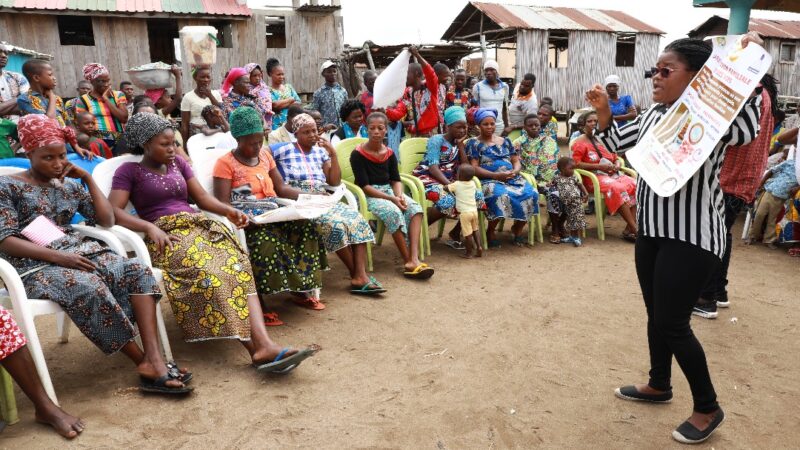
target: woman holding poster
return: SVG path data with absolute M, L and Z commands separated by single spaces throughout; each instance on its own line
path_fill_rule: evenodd
M 723 421 L 724 414 L 718 403 L 702 347 L 690 328 L 691 311 L 705 284 L 721 260 L 726 246 L 723 201 L 718 176 L 726 148 L 731 145 L 744 145 L 757 135 L 760 96 L 746 101 L 730 127 L 693 176 L 673 194 L 665 197 L 656 194 L 657 187 L 650 186 L 642 176 L 638 179 L 636 197 L 639 204 L 637 218 L 639 230 L 635 251 L 636 268 L 648 316 L 647 331 L 651 365 L 648 383 L 622 387 L 616 390 L 617 398 L 665 404 L 672 400 L 671 369 L 673 355 L 687 378 L 693 396 L 694 406 L 692 415 L 672 433 L 673 438 L 684 443 L 698 443 L 707 439 Z M 598 115 L 598 137 L 609 150 L 620 151 L 634 147 L 659 122 L 687 88 L 712 55 L 712 47 L 706 42 L 695 39 L 681 39 L 668 44 L 652 70 L 653 76 L 652 106 L 631 122 L 621 127 L 614 124 L 605 89 L 597 84 L 585 96 Z M 748 42 L 763 43 L 754 32 L 744 36 L 740 46 L 745 47 Z

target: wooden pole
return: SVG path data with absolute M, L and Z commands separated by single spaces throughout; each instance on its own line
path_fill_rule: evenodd
M 481 11 L 480 24 L 480 45 L 482 56 L 482 64 L 486 64 L 485 63 L 487 59 L 487 54 L 486 39 L 484 33 L 484 15 Z M 482 69 L 481 72 L 482 75 Z
M 364 51 L 366 54 L 366 56 L 370 69 L 374 71 L 376 69 L 375 66 L 371 53 L 370 47 L 369 47 L 368 43 L 365 42 L 363 46 Z

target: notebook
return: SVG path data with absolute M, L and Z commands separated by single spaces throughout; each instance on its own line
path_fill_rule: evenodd
M 54 223 L 48 218 L 42 215 L 40 215 L 21 231 L 21 234 L 30 241 L 41 246 L 46 247 L 56 240 L 65 236 L 65 233 Z

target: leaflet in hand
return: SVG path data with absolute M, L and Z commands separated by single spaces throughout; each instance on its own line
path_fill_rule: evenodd
M 54 223 L 48 218 L 42 215 L 40 215 L 30 223 L 30 224 L 20 231 L 21 234 L 33 243 L 43 247 L 46 247 L 56 240 L 65 236 L 65 233 Z
M 333 206 L 340 201 L 345 192 L 346 188 L 340 184 L 332 194 L 328 195 L 323 195 L 301 194 L 296 201 L 281 199 L 280 202 L 286 205 L 264 213 L 254 217 L 250 220 L 254 223 L 262 224 L 298 220 L 314 219 L 324 214 Z
M 753 91 L 771 65 L 772 58 L 761 46 L 751 43 L 742 49 L 740 36 L 729 35 L 711 37 L 714 48 L 710 57 L 683 93 L 656 125 L 649 129 L 636 146 L 625 154 L 638 173 L 659 196 L 669 197 L 682 188 L 704 163 L 736 118 Z

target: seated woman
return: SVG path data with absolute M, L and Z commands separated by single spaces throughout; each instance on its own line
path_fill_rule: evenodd
M 175 153 L 174 131 L 169 121 L 151 113 L 139 113 L 132 117 L 125 128 L 125 139 L 133 153 L 143 155 L 142 161 L 122 164 L 114 175 L 110 200 L 119 225 L 144 233 L 153 264 L 163 270 L 166 293 L 186 342 L 195 342 L 216 339 L 235 339 L 240 341 L 250 354 L 254 366 L 260 371 L 278 372 L 292 369 L 314 352 L 311 348 L 301 351 L 282 349 L 270 339 L 263 322 L 261 305 L 256 290 L 250 265 L 246 254 L 235 237 L 225 225 L 193 210 L 189 203 L 190 196 L 202 209 L 228 217 L 237 226 L 247 225 L 247 217 L 239 211 L 221 203 L 204 191 L 187 163 Z M 125 209 L 130 199 L 139 216 L 131 216 Z
M 434 203 L 433 207 L 428 208 L 428 226 L 445 217 L 458 218 L 455 196 L 444 188 L 457 180 L 457 167 L 468 161 L 463 147 L 459 147 L 459 142 L 467 137 L 467 119 L 465 109 L 459 106 L 451 106 L 445 110 L 444 117 L 446 128 L 445 133 L 432 136 L 428 141 L 425 154 L 419 164 L 413 171 L 413 175 L 420 179 L 425 187 L 426 199 Z M 465 249 L 460 240 L 460 222 L 456 221 L 456 225 L 449 233 L 450 238 L 445 244 L 456 249 Z
M 597 176 L 600 190 L 603 195 L 606 208 L 612 215 L 618 212 L 626 223 L 622 238 L 631 242 L 635 242 L 637 233 L 636 212 L 636 180 L 620 172 L 621 160 L 616 154 L 609 151 L 598 140 L 595 135 L 595 130 L 598 120 L 595 111 L 589 111 L 581 116 L 578 120 L 578 124 L 583 134 L 574 141 L 572 149 L 574 159 L 578 168 L 592 172 Z M 594 190 L 591 180 L 587 177 L 583 177 L 584 186 L 591 195 Z
M 412 199 L 403 193 L 403 187 L 400 177 L 397 159 L 394 152 L 383 144 L 387 129 L 388 119 L 384 113 L 374 112 L 367 118 L 368 142 L 358 145 L 349 157 L 355 178 L 355 183 L 362 189 L 367 197 L 367 208 L 383 222 L 397 245 L 404 262 L 404 276 L 417 279 L 428 279 L 434 274 L 434 269 L 419 260 L 419 244 L 422 216 L 421 206 Z
M 269 295 L 289 291 L 294 297 L 297 304 L 315 310 L 325 309 L 315 292 L 322 286 L 321 272 L 327 268 L 326 250 L 320 245 L 320 237 L 315 224 L 307 219 L 258 225 L 252 224 L 244 230 L 254 271 L 256 288 L 261 295 Z M 242 107 L 235 110 L 230 117 L 231 133 L 239 145 L 229 153 L 218 159 L 213 171 L 214 181 L 214 195 L 219 202 L 233 206 L 240 214 L 257 215 L 279 206 L 275 201 L 278 196 L 294 200 L 302 192 L 285 184 L 270 153 L 264 147 L 264 126 L 259 113 L 251 107 Z
M 350 138 L 357 137 L 367 138 L 367 130 L 364 124 L 366 109 L 364 104 L 357 100 L 348 100 L 341 106 L 339 113 L 343 125 L 331 136 L 331 143 L 335 146 L 339 141 Z
M 547 207 L 552 229 L 550 238 L 550 242 L 556 244 L 561 243 L 561 237 L 566 235 L 565 231 L 558 226 L 564 222 L 561 218 L 562 210 L 557 187 L 553 183 L 558 171 L 557 163 L 559 150 L 557 144 L 552 138 L 550 134 L 541 132 L 541 124 L 536 114 L 530 114 L 523 119 L 523 127 L 521 135 L 512 144 L 519 155 L 522 166 L 522 171 L 531 175 L 535 178 L 539 193 L 546 196 L 547 202 Z
M 51 300 L 61 306 L 82 333 L 106 354 L 121 352 L 133 361 L 141 378 L 141 390 L 171 394 L 185 394 L 192 390 L 183 384 L 190 377 L 175 370 L 171 373 L 161 355 L 156 328 L 156 303 L 161 294 L 150 269 L 138 260 L 122 257 L 91 239 L 83 238 L 68 225 L 77 211 L 91 224 L 96 223 L 106 227 L 114 225 L 114 211 L 89 174 L 66 160 L 65 139 L 75 137 L 72 128 L 61 128 L 55 120 L 43 115 L 28 115 L 19 120 L 19 136 L 31 162 L 31 168 L 17 175 L 0 177 L 0 256 L 12 264 L 21 276 L 28 297 Z M 63 181 L 66 177 L 79 179 L 88 186 L 88 192 L 72 180 Z M 143 350 L 137 344 L 135 322 L 139 326 Z
M 36 421 L 53 427 L 57 433 L 68 439 L 73 439 L 84 430 L 85 426 L 81 419 L 67 413 L 57 406 L 48 396 L 42 384 L 33 360 L 27 347 L 25 337 L 21 332 L 9 311 L 0 306 L 0 364 L 11 376 L 34 405 Z
M 497 110 L 482 108 L 475 112 L 474 116 L 480 130 L 480 136 L 466 140 L 466 153 L 470 162 L 476 169 L 476 176 L 481 180 L 484 197 L 488 208 L 487 215 L 489 222 L 487 229 L 487 238 L 489 247 L 499 247 L 500 243 L 496 236 L 495 230 L 500 219 L 509 219 L 514 221 L 511 229 L 514 245 L 523 246 L 527 244 L 527 238 L 523 233 L 523 228 L 532 215 L 538 212 L 538 194 L 533 188 L 520 174 L 522 167 L 519 155 L 509 140 L 495 135 L 495 122 Z
M 326 194 L 325 185 L 339 185 L 341 181 L 341 172 L 336 152 L 331 143 L 320 138 L 315 120 L 308 114 L 302 113 L 292 118 L 291 127 L 297 142 L 285 144 L 271 151 L 281 176 L 287 183 L 305 193 L 318 194 Z M 319 218 L 312 220 L 319 227 L 327 252 L 335 252 L 349 270 L 351 281 L 351 293 L 358 294 L 375 295 L 386 291 L 374 278 L 367 275 L 366 268 L 366 244 L 374 241 L 374 235 L 367 222 L 356 210 L 340 202 Z

